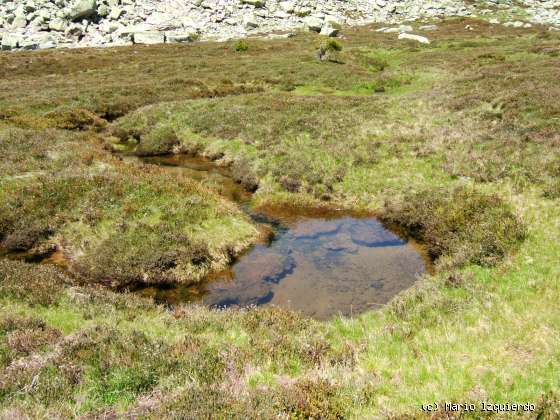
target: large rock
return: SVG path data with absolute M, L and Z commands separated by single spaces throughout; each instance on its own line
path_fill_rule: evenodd
M 124 10 L 118 7 L 113 7 L 108 15 L 108 18 L 112 20 L 116 20 L 120 18 L 120 16 L 123 14 Z
M 66 17 L 71 20 L 76 20 L 92 16 L 92 15 L 96 14 L 97 10 L 97 0 L 78 0 L 68 9 Z
M 324 24 L 324 20 L 316 16 L 309 16 L 305 18 L 304 19 L 304 23 L 308 29 L 309 30 L 315 32 L 320 32 Z
M 398 27 L 388 27 L 390 28 L 384 27 L 377 30 L 377 32 L 388 33 L 401 33 L 408 32 L 413 30 L 412 26 L 406 25 L 401 25 Z
M 10 50 L 18 48 L 23 41 L 23 36 L 18 34 L 12 34 L 8 33 L 3 35 L 2 40 L 1 46 L 2 50 Z
M 243 4 L 248 4 L 257 7 L 264 7 L 265 5 L 265 0 L 241 0 L 242 5 Z
M 137 32 L 133 34 L 133 42 L 136 44 L 159 44 L 165 42 L 165 35 L 163 32 L 149 31 L 143 32 Z
M 33 50 L 39 48 L 40 42 L 37 40 L 29 38 L 23 38 L 19 43 L 19 48 L 26 50 Z
M 63 32 L 66 28 L 67 24 L 64 20 L 57 18 L 49 22 L 48 28 L 53 31 Z
M 26 27 L 28 22 L 26 16 L 21 14 L 17 15 L 16 15 L 12 23 L 12 28 L 17 29 Z
M 255 28 L 259 26 L 257 18 L 254 14 L 250 13 L 250 14 L 245 15 L 243 19 L 243 24 L 246 29 L 251 29 Z
M 293 13 L 295 9 L 295 5 L 296 6 L 294 1 L 282 1 L 279 5 L 280 9 L 285 12 L 288 13 Z
M 168 32 L 165 34 L 166 40 L 166 42 L 171 43 L 184 43 L 193 42 L 197 40 L 199 36 L 198 33 L 194 32 Z
M 321 29 L 320 34 L 326 36 L 331 37 L 335 37 L 338 35 L 339 31 L 340 30 L 334 27 L 329 24 L 325 24 Z
M 172 30 L 180 28 L 182 24 L 178 16 L 168 13 L 155 13 L 147 17 L 145 22 L 160 31 Z

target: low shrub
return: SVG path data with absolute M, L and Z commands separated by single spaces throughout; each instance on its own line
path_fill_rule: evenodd
M 171 153 L 174 147 L 179 144 L 179 140 L 173 128 L 165 125 L 161 125 L 155 127 L 145 135 L 141 136 L 140 141 L 134 153 L 139 156 L 153 156 Z
M 321 45 L 317 53 L 317 56 L 320 61 L 324 61 L 339 62 L 339 56 L 338 54 L 342 51 L 343 47 L 341 43 L 337 40 L 333 39 L 328 39 Z
M 64 285 L 71 283 L 70 279 L 53 266 L 38 266 L 18 261 L 12 261 L 5 259 L 0 259 L 0 298 L 10 298 L 20 300 L 32 305 L 51 305 L 56 303 L 60 298 L 63 292 Z
M 51 126 L 55 128 L 71 130 L 82 130 L 94 127 L 104 127 L 107 122 L 90 111 L 82 108 L 64 108 L 60 109 L 57 109 L 46 114 L 45 117 L 51 122 Z
M 431 189 L 409 194 L 402 199 L 386 203 L 382 217 L 387 222 L 401 226 L 414 237 L 425 243 L 432 258 L 447 257 L 449 265 L 458 265 L 469 263 L 491 266 L 496 264 L 526 236 L 526 229 L 523 223 L 514 213 L 510 205 L 494 194 L 487 194 L 470 187 L 462 186 L 448 189 Z
M 248 50 L 249 48 L 248 42 L 244 40 L 240 40 L 236 42 L 234 46 L 234 50 L 237 52 L 244 52 Z
M 329 39 L 325 42 L 324 46 L 326 51 L 336 52 L 340 52 L 343 48 L 341 43 L 337 40 L 333 39 Z

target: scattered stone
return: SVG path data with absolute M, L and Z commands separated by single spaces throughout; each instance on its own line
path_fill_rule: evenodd
M 419 42 L 423 44 L 430 44 L 430 42 L 428 38 L 423 36 L 413 34 L 405 33 L 400 33 L 398 37 L 399 40 L 405 39 Z
M 385 27 L 377 30 L 384 33 L 409 34 L 414 31 L 410 25 L 401 23 L 419 21 L 430 22 L 444 16 L 455 16 L 492 15 L 494 11 L 463 0 L 437 0 L 432 1 L 402 0 L 180 0 L 0 0 L 0 36 L 4 50 L 29 48 L 76 47 L 108 45 L 127 45 L 132 41 L 132 34 L 137 34 L 135 42 L 191 42 L 192 35 L 196 33 L 196 38 L 221 40 L 242 38 L 258 29 L 259 33 L 281 33 L 307 29 L 328 36 L 336 36 L 341 24 L 355 25 L 376 22 L 387 22 Z M 506 26 L 517 28 L 530 28 L 533 23 L 545 25 L 553 32 L 560 24 L 560 0 L 519 0 L 518 4 L 526 13 L 526 21 L 505 22 Z M 497 7 L 506 11 L 511 7 L 512 0 L 489 0 Z M 421 31 L 433 31 L 438 29 L 436 25 L 425 24 L 417 28 Z M 501 22 L 493 17 L 489 22 L 496 25 Z M 48 34 L 50 39 L 43 41 L 42 34 Z
M 324 24 L 324 20 L 318 17 L 314 16 L 309 16 L 304 19 L 304 23 L 308 30 L 311 31 L 316 32 L 320 32 Z
M 508 27 L 519 28 L 530 28 L 533 26 L 529 23 L 518 21 L 511 21 L 509 22 L 504 23 L 504 26 Z

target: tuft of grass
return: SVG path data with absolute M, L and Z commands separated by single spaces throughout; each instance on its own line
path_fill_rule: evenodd
M 247 41 L 242 39 L 237 41 L 234 46 L 234 50 L 237 52 L 245 52 L 249 50 L 249 45 Z
M 341 43 L 338 40 L 329 38 L 321 44 L 317 53 L 318 61 L 322 61 L 339 62 L 339 53 L 342 51 L 343 47 Z

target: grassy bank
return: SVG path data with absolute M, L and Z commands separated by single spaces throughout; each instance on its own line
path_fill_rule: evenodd
M 476 21 L 451 20 L 429 35 L 433 43 L 423 46 L 366 28 L 346 29 L 337 62 L 319 62 L 314 55 L 321 40 L 311 33 L 276 41 L 249 40 L 247 51 L 236 51 L 234 43 L 5 54 L 0 56 L 0 143 L 5 157 L 0 163 L 0 238 L 4 249 L 42 256 L 56 249 L 65 254 L 70 275 L 54 267 L 0 259 L 0 398 L 3 416 L 114 416 L 159 417 L 188 412 L 194 417 L 277 416 L 341 418 L 430 416 L 420 406 L 430 402 L 532 402 L 545 419 L 559 416 L 560 314 L 557 303 L 560 274 L 560 85 L 560 35 L 538 28 L 515 30 Z M 135 295 L 114 293 L 103 286 L 123 287 L 139 283 L 195 282 L 208 272 L 219 269 L 258 238 L 258 231 L 236 206 L 207 185 L 165 170 L 120 159 L 110 150 L 124 150 L 141 155 L 183 152 L 201 154 L 229 168 L 236 179 L 253 191 L 253 207 L 294 203 L 372 210 L 424 241 L 436 259 L 437 271 L 378 311 L 320 323 L 279 308 L 215 311 L 186 305 L 169 311 Z

